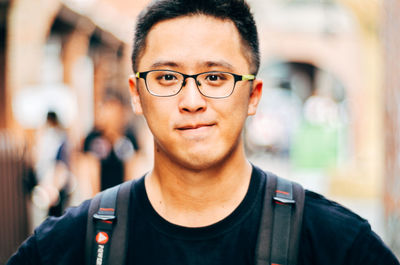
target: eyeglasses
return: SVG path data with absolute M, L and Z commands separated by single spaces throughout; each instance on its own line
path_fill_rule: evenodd
M 229 97 L 233 92 L 237 81 L 250 81 L 255 79 L 255 75 L 239 75 L 227 72 L 215 71 L 201 73 L 193 75 L 188 75 L 178 72 L 170 70 L 153 70 L 149 71 L 136 73 L 136 77 L 144 79 L 148 92 L 154 96 L 163 97 L 170 97 L 178 94 L 186 84 L 186 78 L 193 78 L 199 91 L 203 96 L 211 98 L 224 98 Z

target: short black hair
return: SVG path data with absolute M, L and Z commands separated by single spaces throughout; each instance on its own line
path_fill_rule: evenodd
M 132 55 L 132 68 L 135 73 L 138 69 L 138 60 L 144 51 L 146 43 L 146 37 L 153 26 L 159 22 L 184 16 L 199 15 L 205 15 L 224 20 L 231 20 L 235 25 L 241 37 L 245 53 L 248 57 L 252 74 L 256 74 L 259 68 L 260 62 L 259 43 L 257 29 L 254 19 L 249 6 L 245 0 L 155 0 L 147 8 L 142 11 L 138 17 L 134 37 L 134 41 Z

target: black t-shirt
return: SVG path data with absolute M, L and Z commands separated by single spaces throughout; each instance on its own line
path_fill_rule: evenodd
M 264 187 L 266 181 L 264 172 L 254 166 L 249 188 L 245 198 L 235 211 L 218 223 L 206 227 L 196 228 L 181 227 L 167 222 L 155 212 L 150 203 L 146 194 L 143 178 L 135 184 L 131 205 L 131 213 L 135 216 L 130 225 L 127 264 L 208 264 L 254 264 L 254 254 L 260 217 Z M 313 192 L 306 191 L 304 215 L 298 265 L 377 265 L 400 265 L 397 260 L 376 234 L 372 232 L 367 221 L 341 206 Z M 84 243 L 87 213 L 89 202 L 85 201 L 80 207 L 70 209 L 62 218 L 51 218 L 44 222 L 35 232 L 20 248 L 16 255 L 9 261 L 9 265 L 20 264 L 41 264 L 45 265 L 64 264 L 84 265 Z
M 137 183 L 131 203 L 136 205 L 135 220 L 131 223 L 129 249 L 128 264 L 141 264 L 145 265 L 166 264 L 189 264 L 198 265 L 202 264 L 213 265 L 228 264 L 232 265 L 247 264 L 254 264 L 254 251 L 256 243 L 263 196 L 257 196 L 263 194 L 266 179 L 258 171 L 254 171 L 247 194 L 242 202 L 230 215 L 219 222 L 209 226 L 198 228 L 189 228 L 176 225 L 168 222 L 155 212 L 147 197 L 143 178 Z

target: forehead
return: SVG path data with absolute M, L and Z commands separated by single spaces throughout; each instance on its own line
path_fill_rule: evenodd
M 222 64 L 232 66 L 233 70 L 241 69 L 242 71 L 249 66 L 245 54 L 240 35 L 236 27 L 232 21 L 227 19 L 225 20 L 203 15 L 190 15 L 163 21 L 154 25 L 147 36 L 146 41 L 146 45 L 138 64 L 140 71 L 149 70 L 167 62 L 172 66 L 179 68 L 190 68 L 199 67 L 205 64 L 212 65 L 216 62 L 222 62 Z

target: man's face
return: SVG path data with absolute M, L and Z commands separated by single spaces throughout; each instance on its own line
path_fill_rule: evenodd
M 147 92 L 144 80 L 131 77 L 130 83 L 135 112 L 144 115 L 155 139 L 155 163 L 168 161 L 188 169 L 201 170 L 213 167 L 242 151 L 241 133 L 246 117 L 254 114 L 261 95 L 262 84 L 261 80 L 237 82 L 233 94 L 226 98 L 218 99 L 208 98 L 200 94 L 193 78 L 189 78 L 179 94 L 171 97 L 156 97 Z M 233 22 L 202 15 L 181 17 L 161 22 L 155 25 L 148 34 L 145 49 L 139 61 L 138 68 L 140 72 L 152 70 L 172 70 L 187 74 L 195 74 L 210 71 L 224 71 L 242 75 L 249 74 L 249 63 L 244 54 L 239 34 Z

